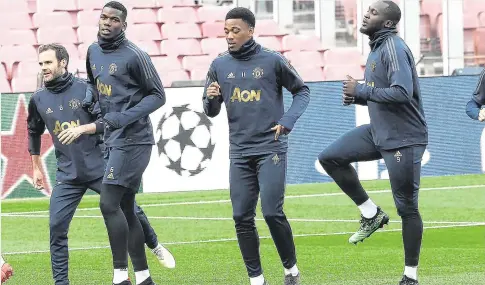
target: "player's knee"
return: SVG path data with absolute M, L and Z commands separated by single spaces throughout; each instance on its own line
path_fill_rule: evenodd
M 412 216 L 419 215 L 419 211 L 418 207 L 417 202 L 413 201 L 400 201 L 396 206 L 398 215 L 403 218 Z
M 116 204 L 109 201 L 108 201 L 101 199 L 99 206 L 102 214 L 103 216 L 107 216 L 110 215 L 114 213 L 119 209 L 119 205 Z
M 327 148 L 320 153 L 318 157 L 319 162 L 323 168 L 327 171 L 332 168 L 335 167 L 339 166 L 340 163 L 336 160 L 336 157 L 332 150 L 330 150 Z
M 233 219 L 235 223 L 236 227 L 236 228 L 241 227 L 245 228 L 246 227 L 251 227 L 255 226 L 254 216 L 241 213 L 236 213 L 234 214 L 233 215 Z
M 61 219 L 51 219 L 49 223 L 49 225 L 51 236 L 54 235 L 60 235 L 67 234 L 68 228 L 68 226 L 66 222 Z

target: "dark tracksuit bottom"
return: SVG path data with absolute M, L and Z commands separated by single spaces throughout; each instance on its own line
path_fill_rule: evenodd
M 349 163 L 376 160 L 383 158 L 388 170 L 394 201 L 399 215 L 402 219 L 403 227 L 403 239 L 405 251 L 405 262 L 407 266 L 418 266 L 423 227 L 418 208 L 418 195 L 420 184 L 421 161 L 426 147 L 425 145 L 416 145 L 387 150 L 379 149 L 373 142 L 370 125 L 363 125 L 344 134 L 324 150 L 319 156 L 319 160 L 324 169 L 334 180 L 341 189 L 359 206 L 370 198 L 361 185 L 355 170 Z
M 50 248 L 53 277 L 56 285 L 64 285 L 69 284 L 68 275 L 68 260 L 69 256 L 68 249 L 68 232 L 70 223 L 77 208 L 83 196 L 88 188 L 91 189 L 99 194 L 102 186 L 102 176 L 94 181 L 83 184 L 75 184 L 57 183 L 53 190 L 50 200 L 50 218 L 49 222 L 50 230 Z M 144 232 L 146 245 L 150 248 L 155 248 L 158 243 L 157 236 L 154 230 L 151 226 L 144 212 L 139 206 L 135 204 L 135 211 L 142 225 Z
M 284 198 L 286 182 L 286 168 L 287 162 L 286 153 L 276 153 L 250 156 L 230 159 L 230 194 L 237 237 L 242 256 L 248 272 L 249 277 L 256 277 L 262 274 L 259 250 L 259 238 L 255 223 L 256 208 L 259 194 L 261 195 L 261 204 L 263 216 L 268 226 L 284 267 L 288 269 L 296 265 L 296 258 L 295 247 L 291 228 L 283 211 Z

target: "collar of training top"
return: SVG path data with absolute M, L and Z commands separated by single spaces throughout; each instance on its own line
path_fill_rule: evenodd
M 72 73 L 67 72 L 55 79 L 44 84 L 45 88 L 52 92 L 53 93 L 61 93 L 71 86 L 74 80 L 74 75 L 73 77 Z
M 397 30 L 394 26 L 394 28 L 384 28 L 378 31 L 371 36 L 369 36 L 369 44 L 371 48 L 372 52 L 373 51 L 377 48 L 389 37 L 395 34 L 397 34 Z
M 125 35 L 124 31 L 121 31 L 118 35 L 111 39 L 106 39 L 102 38 L 99 34 L 97 35 L 98 41 L 99 46 L 101 47 L 103 51 L 113 51 L 117 49 L 125 39 Z
M 255 42 L 253 38 L 252 38 L 243 44 L 239 50 L 235 51 L 229 51 L 230 55 L 239 60 L 249 60 L 252 56 L 256 54 L 260 51 L 261 47 L 258 43 Z

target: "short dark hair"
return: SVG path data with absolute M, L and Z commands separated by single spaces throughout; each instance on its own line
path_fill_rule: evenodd
M 384 3 L 388 4 L 388 6 L 384 11 L 387 17 L 387 19 L 393 21 L 394 25 L 396 25 L 400 22 L 401 16 L 401 11 L 398 5 L 394 2 L 389 0 L 385 0 Z
M 226 14 L 226 16 L 225 20 L 232 19 L 241 19 L 245 22 L 247 23 L 250 28 L 254 28 L 255 26 L 256 20 L 254 15 L 252 11 L 246 8 L 242 7 L 236 7 L 232 9 Z
M 59 64 L 61 60 L 65 59 L 66 61 L 66 69 L 69 63 L 69 55 L 65 47 L 59 44 L 53 43 L 52 44 L 48 44 L 42 45 L 39 47 L 39 54 L 46 51 L 51 50 L 53 50 L 55 53 L 56 59 L 58 60 Z
M 121 3 L 117 1 L 111 1 L 107 3 L 106 3 L 103 8 L 106 7 L 112 8 L 118 10 L 122 12 L 122 16 L 121 14 L 122 19 L 120 20 L 125 21 L 126 21 L 127 15 L 127 10 L 125 6 Z

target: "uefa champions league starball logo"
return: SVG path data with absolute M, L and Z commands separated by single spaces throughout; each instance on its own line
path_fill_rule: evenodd
M 186 177 L 194 176 L 200 173 L 205 169 L 212 158 L 215 146 L 212 135 L 212 123 L 204 113 L 193 110 L 189 108 L 189 104 L 173 107 L 159 120 L 155 136 L 157 141 L 158 154 L 166 167 L 181 176 Z

